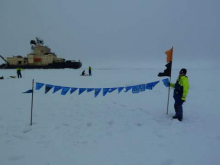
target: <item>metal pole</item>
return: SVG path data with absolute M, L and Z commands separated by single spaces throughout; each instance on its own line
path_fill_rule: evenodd
M 34 86 L 34 80 L 33 78 L 32 85 L 32 95 L 31 108 L 31 116 L 30 125 L 32 125 L 32 121 L 33 109 L 33 100 Z
M 170 86 L 169 85 L 168 93 L 168 97 L 167 106 L 167 110 L 166 114 L 168 115 L 169 103 L 170 90 Z M 170 76 L 169 82 L 171 82 L 171 78 Z

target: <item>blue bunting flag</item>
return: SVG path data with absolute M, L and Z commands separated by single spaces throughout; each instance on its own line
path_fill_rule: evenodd
M 139 84 L 139 92 L 141 92 L 145 91 L 146 88 L 145 84 L 141 84 L 140 86 Z
M 34 89 L 39 90 L 44 86 L 44 83 L 40 83 L 36 82 L 36 88 Z
M 79 88 L 79 95 L 83 93 L 83 92 L 87 90 L 87 88 Z
M 118 94 L 125 88 L 123 87 L 118 87 Z
M 62 86 L 54 86 L 54 88 L 53 93 L 54 93 L 60 90 L 61 88 L 62 90 Z
M 103 96 L 104 96 L 109 92 L 110 88 L 103 88 Z
M 87 92 L 90 92 L 94 90 L 94 88 L 87 88 Z
M 107 92 L 111 93 L 117 89 L 118 88 L 109 88 L 111 89 Z
M 165 86 L 168 87 L 169 87 L 169 79 L 167 78 L 162 80 Z
M 71 94 L 75 92 L 78 88 L 71 88 L 70 93 Z
M 95 91 L 94 95 L 96 98 L 101 91 L 101 88 L 96 88 Z
M 152 90 L 156 85 L 156 84 L 160 82 L 158 81 L 150 83 L 148 83 L 146 85 L 146 89 Z
M 70 89 L 70 87 L 62 87 L 62 90 L 61 95 L 66 95 L 66 94 Z
M 49 92 L 54 86 L 55 85 L 46 84 L 45 87 L 45 94 Z
M 132 86 L 132 93 L 139 93 L 139 85 L 135 85 L 137 86 Z
M 22 93 L 32 93 L 34 91 L 31 89 L 29 90 L 28 90 L 25 92 Z
M 124 88 L 126 88 L 127 89 L 123 92 L 128 92 L 132 87 L 133 86 L 128 86 Z

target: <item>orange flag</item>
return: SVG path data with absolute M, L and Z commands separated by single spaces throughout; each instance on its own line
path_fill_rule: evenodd
M 172 61 L 173 51 L 173 46 L 171 49 L 165 52 L 165 53 L 167 56 L 167 62 L 171 62 Z
M 165 53 L 167 56 L 167 62 L 166 66 L 165 64 L 166 68 L 164 71 L 164 72 L 159 73 L 158 76 L 161 77 L 166 76 L 171 77 L 172 63 L 173 50 L 173 46 L 171 49 L 165 52 Z

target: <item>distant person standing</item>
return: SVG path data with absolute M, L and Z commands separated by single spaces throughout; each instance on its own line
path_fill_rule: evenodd
M 19 67 L 16 68 L 17 72 L 17 76 L 18 78 L 22 78 L 21 70 L 23 70 Z
M 92 69 L 89 65 L 88 71 L 89 69 L 89 76 L 92 76 Z

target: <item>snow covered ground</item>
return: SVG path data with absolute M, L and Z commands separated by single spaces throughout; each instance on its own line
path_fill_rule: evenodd
M 147 83 L 163 79 L 156 76 L 165 69 L 158 69 L 102 69 L 94 68 L 92 77 L 85 77 L 79 76 L 83 69 L 75 70 L 70 69 L 56 70 L 23 70 L 23 79 L 13 79 L 7 77 L 16 75 L 15 70 L 0 70 L 0 76 L 4 76 L 5 80 L 0 80 L 0 165 L 7 165 L 125 165 L 205 165 L 209 164 L 216 165 L 220 163 L 220 130 L 218 127 L 220 124 L 220 113 L 218 105 L 220 89 L 218 88 L 220 71 L 219 69 L 188 69 L 188 75 L 191 86 L 187 100 L 183 107 L 184 111 L 184 121 L 170 120 L 174 114 L 173 105 L 172 90 L 170 96 L 169 114 L 166 116 L 166 110 L 168 90 L 161 81 L 153 90 L 149 90 L 135 95 L 131 91 L 127 92 L 122 91 L 119 95 L 116 91 L 105 96 L 100 93 L 95 99 L 94 92 L 78 94 L 78 91 L 71 94 L 68 93 L 64 96 L 58 92 L 53 94 L 52 90 L 44 95 L 44 87 L 38 91 L 34 91 L 33 123 L 30 127 L 31 102 L 31 94 L 22 94 L 32 87 L 32 79 L 38 82 L 70 87 L 93 88 L 119 87 Z M 172 82 L 175 82 L 180 68 L 172 71 Z

